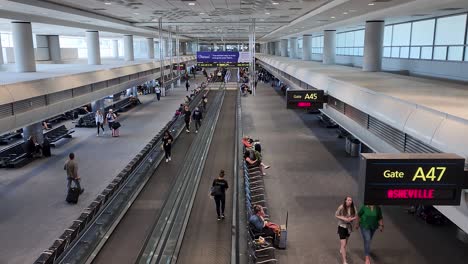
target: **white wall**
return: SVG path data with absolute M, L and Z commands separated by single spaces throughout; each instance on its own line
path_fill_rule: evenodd
M 61 56 L 62 60 L 69 60 L 78 59 L 78 49 L 76 48 L 61 48 Z

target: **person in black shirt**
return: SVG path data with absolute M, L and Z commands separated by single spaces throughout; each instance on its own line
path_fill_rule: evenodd
M 166 163 L 167 162 L 171 160 L 171 150 L 172 146 L 173 138 L 169 131 L 167 129 L 164 133 L 163 140 L 163 146 L 162 146 L 165 152 Z
M 224 219 L 225 218 L 224 214 L 225 206 L 225 194 L 226 190 L 229 187 L 227 182 L 224 178 L 225 174 L 224 170 L 221 170 L 218 177 L 213 181 L 212 188 L 212 195 L 214 198 L 216 206 L 216 210 L 218 218 L 218 220 Z
M 193 120 L 195 120 L 195 127 L 196 129 L 195 133 L 198 133 L 198 130 L 201 125 L 201 120 L 203 119 L 202 112 L 198 107 L 196 107 L 192 115 Z
M 185 106 L 184 117 L 185 118 L 186 130 L 187 133 L 190 133 L 190 129 L 191 115 L 192 114 L 191 111 L 190 111 L 188 106 Z

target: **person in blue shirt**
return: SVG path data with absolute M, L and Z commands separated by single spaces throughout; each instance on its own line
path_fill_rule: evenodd
M 262 206 L 258 205 L 253 206 L 254 214 L 250 217 L 249 222 L 254 228 L 255 231 L 263 233 L 266 237 L 270 236 L 274 238 L 275 238 L 275 234 L 279 232 L 279 226 L 276 224 L 269 222 L 264 219 L 265 215 L 264 211 Z

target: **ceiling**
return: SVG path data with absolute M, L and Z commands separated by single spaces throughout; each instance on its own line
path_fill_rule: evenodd
M 38 0 L 0 0 L 0 27 L 0 31 L 7 31 L 8 25 L 1 25 L 12 20 L 32 21 L 34 33 L 46 34 L 50 32 L 57 34 L 83 36 L 86 29 L 100 30 L 105 37 L 116 37 L 127 34 L 144 37 L 158 37 L 158 19 L 163 18 L 163 30 L 176 32 L 176 25 L 183 39 L 200 39 L 201 41 L 248 40 L 249 27 L 255 19 L 257 41 L 262 42 L 277 40 L 282 38 L 307 34 L 318 34 L 325 29 L 336 29 L 345 30 L 362 27 L 367 19 L 384 19 L 388 22 L 412 20 L 468 10 L 468 0 L 195 0 Z M 462 8 L 454 10 L 439 10 L 443 8 Z

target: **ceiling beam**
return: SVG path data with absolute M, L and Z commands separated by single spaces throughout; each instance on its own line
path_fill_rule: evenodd
M 195 22 L 167 22 L 163 21 L 163 24 L 166 25 L 170 24 L 171 25 L 179 25 L 183 26 L 200 25 L 200 24 L 207 25 L 224 25 L 228 26 L 245 25 L 250 25 L 253 23 L 251 22 L 213 22 L 209 21 Z M 280 25 L 282 25 L 289 23 L 287 22 L 256 22 L 257 27 L 258 26 Z M 148 26 L 155 26 L 159 23 L 155 22 L 141 22 L 137 23 L 133 23 L 133 26 L 139 27 Z

